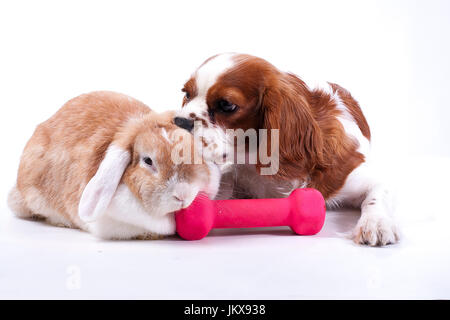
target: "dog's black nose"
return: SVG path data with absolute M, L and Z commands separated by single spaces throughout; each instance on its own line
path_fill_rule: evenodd
M 174 119 L 174 123 L 181 128 L 182 128 L 190 132 L 191 132 L 194 126 L 194 120 L 180 117 L 175 117 Z

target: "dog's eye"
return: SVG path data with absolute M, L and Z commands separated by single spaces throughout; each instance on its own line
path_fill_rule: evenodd
M 181 91 L 185 93 L 185 98 L 186 100 L 190 100 L 191 98 L 191 96 L 189 92 L 188 92 L 184 87 Z
M 220 111 L 227 113 L 231 113 L 236 111 L 238 107 L 234 104 L 226 100 L 222 99 L 217 102 L 217 106 Z
M 153 165 L 153 162 L 151 158 L 149 157 L 145 157 L 144 156 L 143 161 L 146 165 L 151 166 Z

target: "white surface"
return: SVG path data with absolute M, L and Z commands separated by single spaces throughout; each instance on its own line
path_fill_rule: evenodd
M 357 246 L 340 234 L 354 227 L 359 212 L 350 210 L 328 212 L 324 228 L 317 236 L 309 237 L 294 236 L 288 229 L 217 230 L 203 240 L 194 242 L 183 241 L 175 237 L 156 241 L 102 241 L 80 231 L 53 227 L 40 223 L 15 219 L 5 208 L 0 215 L 0 298 L 105 298 L 240 299 L 301 299 L 305 298 L 344 299 L 394 299 L 450 299 L 450 235 L 448 231 L 450 215 L 445 204 L 447 187 L 438 181 L 448 181 L 450 174 L 448 170 L 437 175 L 441 168 L 450 166 L 450 159 L 426 159 L 404 162 L 401 167 L 390 169 L 397 181 L 401 181 L 399 197 L 399 217 L 402 222 L 404 236 L 400 244 L 381 248 Z M 419 171 L 425 167 L 429 175 L 423 176 L 419 186 L 411 170 Z

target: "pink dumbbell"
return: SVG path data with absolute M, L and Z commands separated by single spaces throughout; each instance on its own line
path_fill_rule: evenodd
M 288 198 L 274 199 L 211 200 L 205 194 L 199 194 L 190 206 L 177 212 L 175 216 L 177 232 L 183 239 L 190 240 L 198 240 L 204 238 L 212 228 L 245 228 L 258 227 L 289 226 L 296 233 L 302 235 L 314 235 L 320 231 L 324 223 L 326 209 L 325 202 L 321 193 L 314 189 L 295 189 Z

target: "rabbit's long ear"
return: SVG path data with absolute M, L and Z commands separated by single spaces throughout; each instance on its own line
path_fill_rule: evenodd
M 91 222 L 97 219 L 102 214 L 103 214 L 109 205 L 115 193 L 123 174 L 129 163 L 131 157 L 129 151 L 123 149 L 112 144 L 108 149 L 105 156 L 96 173 L 88 183 L 83 191 L 78 208 L 79 217 L 86 222 Z

